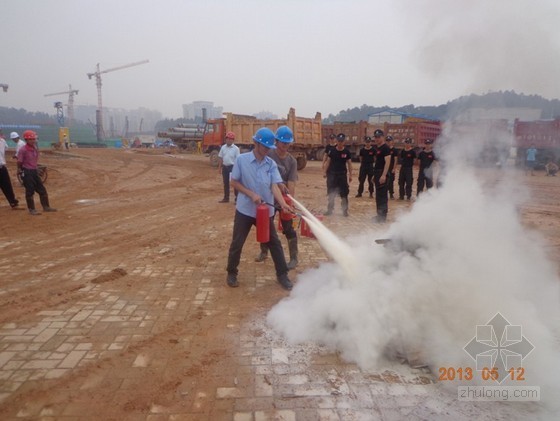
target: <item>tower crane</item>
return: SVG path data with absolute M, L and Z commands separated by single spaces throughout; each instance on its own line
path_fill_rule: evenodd
M 104 137 L 103 125 L 102 118 L 102 93 L 101 89 L 102 85 L 101 74 L 123 69 L 147 63 L 150 61 L 149 60 L 145 60 L 136 62 L 104 70 L 100 70 L 99 62 L 96 66 L 96 71 L 91 73 L 87 73 L 87 75 L 90 80 L 95 76 L 98 96 L 98 108 L 96 112 L 96 134 L 98 142 L 102 141 Z
M 2 88 L 4 92 L 7 92 L 8 90 L 9 85 L 7 84 L 2 83 L 1 85 L 0 83 L 0 88 Z
M 67 91 L 48 94 L 43 95 L 46 97 L 50 96 L 54 96 L 68 94 L 68 102 L 67 106 L 68 114 L 68 120 L 72 123 L 74 119 L 74 95 L 77 95 L 79 91 L 77 90 L 73 90 L 71 85 L 69 85 L 69 90 Z M 56 107 L 56 102 L 55 104 L 55 109 Z

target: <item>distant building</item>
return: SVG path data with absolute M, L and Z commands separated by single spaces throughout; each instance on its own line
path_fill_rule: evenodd
M 432 121 L 436 121 L 435 119 L 428 117 L 416 114 L 405 113 L 394 110 L 388 109 L 372 114 L 368 116 L 368 123 L 374 125 L 380 125 L 385 123 L 392 124 L 400 124 L 412 122 Z
M 203 109 L 207 110 L 206 111 L 206 118 L 218 118 L 222 117 L 223 107 L 215 107 L 213 102 L 207 101 L 195 101 L 189 104 L 183 104 L 183 118 L 189 120 L 202 119 L 203 115 Z

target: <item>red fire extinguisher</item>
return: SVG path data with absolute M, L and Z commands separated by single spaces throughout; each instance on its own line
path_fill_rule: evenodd
M 285 221 L 292 220 L 295 216 L 294 214 L 290 212 L 286 212 L 282 210 L 280 212 L 280 219 L 285 220 Z M 288 195 L 283 195 L 284 200 L 288 206 L 292 206 L 292 201 Z
M 257 206 L 256 215 L 256 221 L 257 241 L 261 243 L 268 243 L 270 240 L 270 223 L 269 210 L 267 204 L 262 203 Z

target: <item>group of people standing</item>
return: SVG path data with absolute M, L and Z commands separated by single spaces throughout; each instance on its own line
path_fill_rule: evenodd
M 280 126 L 276 132 L 264 127 L 257 130 L 253 137 L 254 144 L 251 151 L 242 154 L 234 143 L 235 135 L 232 131 L 225 134 L 226 141 L 218 153 L 218 170 L 223 177 L 224 195 L 220 203 L 229 203 L 231 187 L 235 194 L 235 212 L 232 239 L 229 247 L 226 284 L 231 287 L 239 287 L 238 270 L 243 246 L 253 225 L 257 225 L 257 207 L 263 203 L 268 205 L 269 230 L 268 241 L 260 244 L 260 251 L 254 261 L 263 262 L 270 252 L 275 268 L 277 280 L 284 289 L 291 290 L 293 285 L 287 273 L 298 265 L 298 239 L 291 218 L 280 218 L 280 225 L 287 240 L 290 258 L 287 262 L 274 222 L 276 212 L 295 214 L 289 196 L 294 197 L 298 178 L 296 160 L 289 152 L 289 146 L 294 140 L 293 131 L 287 126 Z M 412 146 L 412 139 L 406 138 L 404 150 L 395 150 L 392 136 L 385 136 L 382 130 L 376 130 L 373 135 L 374 146 L 368 136 L 359 154 L 360 161 L 358 197 L 362 197 L 367 179 L 370 198 L 375 193 L 377 212 L 375 222 L 384 223 L 387 217 L 389 197 L 394 198 L 393 186 L 395 178 L 395 170 L 400 160 L 399 183 L 399 200 L 412 199 L 413 165 L 417 159 L 420 166 L 417 194 L 433 186 L 433 176 L 432 165 L 437 159 L 432 149 L 432 140 L 425 141 L 425 149 L 417 155 Z M 332 215 L 335 197 L 340 195 L 343 216 L 349 216 L 348 207 L 349 184 L 352 180 L 353 172 L 350 150 L 345 146 L 346 136 L 342 133 L 331 135 L 326 147 L 322 167 L 327 183 L 328 206 L 325 215 Z
M 400 150 L 395 149 L 393 145 L 393 137 L 389 135 L 385 136 L 383 130 L 377 129 L 373 135 L 373 146 L 371 137 L 365 137 L 365 146 L 361 148 L 358 155 L 360 163 L 358 180 L 359 184 L 356 199 L 363 196 L 366 179 L 368 184 L 369 197 L 372 198 L 375 191 L 377 216 L 373 219 L 377 224 L 386 222 L 389 198 L 394 199 L 394 185 L 396 168 L 400 161 L 398 182 L 399 190 L 399 200 L 412 200 L 413 168 L 416 159 L 419 163 L 419 173 L 417 185 L 417 197 L 423 190 L 432 188 L 434 175 L 432 165 L 437 159 L 432 147 L 434 142 L 429 139 L 425 141 L 425 148 L 417 155 L 413 147 L 411 138 L 406 138 L 404 149 Z M 327 181 L 327 192 L 328 198 L 327 209 L 324 215 L 332 215 L 334 207 L 334 200 L 336 195 L 340 195 L 342 212 L 345 217 L 349 216 L 348 205 L 349 184 L 352 180 L 351 152 L 345 145 L 346 136 L 342 133 L 330 135 L 329 143 L 326 147 L 323 163 L 323 174 Z
M 21 140 L 18 132 L 11 132 L 10 137 L 15 144 L 16 149 L 13 158 L 17 160 L 17 169 L 19 177 L 22 181 L 25 188 L 25 195 L 27 207 L 30 215 L 41 215 L 35 208 L 34 193 L 38 194 L 44 212 L 53 212 L 57 209 L 50 207 L 48 195 L 47 191 L 38 173 L 39 150 L 37 144 L 37 133 L 31 130 L 26 130 L 23 134 L 24 141 Z M 0 132 L 0 187 L 4 195 L 8 201 L 12 209 L 17 209 L 20 201 L 16 199 L 11 180 L 7 167 L 6 157 L 7 143 Z

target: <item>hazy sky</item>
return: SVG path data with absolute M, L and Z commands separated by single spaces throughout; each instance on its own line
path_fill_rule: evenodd
M 0 82 L 10 84 L 7 94 L 0 90 L 0 105 L 54 114 L 53 101 L 66 101 L 68 96 L 44 97 L 47 93 L 67 91 L 69 84 L 80 92 L 75 98 L 75 105 L 97 105 L 96 82 L 87 78 L 98 62 L 103 70 L 147 59 L 151 63 L 103 74 L 103 106 L 134 109 L 140 107 L 159 110 L 167 117 L 181 117 L 183 104 L 198 100 L 212 101 L 226 111 L 249 114 L 265 110 L 284 117 L 292 106 L 300 116 L 311 117 L 318 111 L 324 115 L 364 104 L 380 106 L 439 105 L 464 94 L 513 89 L 526 94 L 538 94 L 548 98 L 560 98 L 560 1 L 554 0 L 157 0 L 3 0 L 1 33 L 2 59 Z

